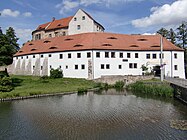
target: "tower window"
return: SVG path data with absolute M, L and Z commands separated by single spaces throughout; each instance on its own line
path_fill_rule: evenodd
M 85 20 L 85 16 L 82 16 L 82 20 Z
M 77 25 L 77 30 L 80 30 L 81 28 L 81 26 L 79 25 Z

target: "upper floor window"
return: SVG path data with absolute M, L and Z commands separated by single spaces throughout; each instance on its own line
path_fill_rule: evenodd
M 115 52 L 111 52 L 111 58 L 115 58 Z
M 162 58 L 164 58 L 164 53 L 162 53 Z M 161 54 L 159 54 L 159 58 L 161 58 Z
M 138 53 L 135 53 L 135 58 L 138 58 Z
M 77 18 L 75 16 L 74 21 L 77 21 Z
M 75 69 L 77 70 L 78 69 L 78 65 L 75 65 Z
M 79 25 L 77 25 L 77 30 L 80 30 L 81 28 L 81 26 Z
M 81 58 L 81 53 L 77 53 L 77 58 Z
M 63 54 L 59 54 L 59 58 L 62 59 L 63 59 Z
M 81 69 L 85 69 L 85 65 L 81 65 Z
M 52 34 L 49 34 L 50 39 L 52 36 Z
M 101 69 L 104 69 L 104 64 L 101 64 Z
M 96 57 L 100 58 L 98 57 L 100 57 L 100 52 L 96 52 Z
M 152 54 L 152 58 L 155 59 L 157 58 L 156 54 Z
M 33 58 L 35 58 L 35 55 L 33 55 Z
M 49 54 L 49 57 L 51 57 L 51 54 Z
M 131 54 L 129 53 L 127 53 L 127 58 L 130 58 L 131 56 Z
M 150 59 L 150 54 L 146 54 L 146 58 L 149 59 Z
M 174 58 L 177 59 L 177 53 L 174 53 Z
M 64 36 L 66 36 L 66 32 L 65 31 L 61 34 Z
M 106 64 L 106 69 L 110 69 L 110 64 Z
M 122 58 L 123 58 L 123 53 L 119 53 L 119 57 Z
M 132 70 L 132 68 L 136 69 L 137 67 L 137 63 L 129 63 L 129 68 L 131 68 Z
M 43 58 L 43 55 L 40 55 L 41 58 Z
M 68 58 L 71 58 L 71 53 L 68 53 Z
M 109 58 L 109 52 L 105 52 L 105 58 Z
M 118 68 L 121 69 L 122 69 L 122 65 L 118 65 Z
M 174 65 L 174 70 L 178 70 L 178 66 L 176 65 Z
M 82 20 L 85 20 L 85 16 L 82 16 Z
M 87 58 L 90 58 L 91 57 L 91 53 L 89 51 L 87 54 Z
M 41 34 L 36 34 L 35 36 L 35 40 L 37 40 L 41 39 Z

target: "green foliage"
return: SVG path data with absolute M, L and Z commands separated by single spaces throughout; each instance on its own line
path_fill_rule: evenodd
M 2 78 L 6 76 L 7 77 L 9 77 L 9 75 L 7 71 L 0 71 L 0 78 Z
M 165 83 L 157 84 L 159 83 L 154 83 L 154 82 L 149 84 L 142 82 L 138 82 L 131 84 L 127 86 L 127 89 L 132 90 L 134 92 L 136 92 L 146 94 L 151 94 L 157 96 L 168 97 L 172 97 L 173 95 L 173 88 L 167 84 Z
M 58 78 L 62 78 L 63 77 L 63 73 L 61 69 L 57 68 L 59 69 L 51 69 L 50 72 L 50 78 L 54 78 L 52 79 Z
M 124 86 L 124 82 L 122 81 L 117 81 L 114 86 L 116 89 L 122 89 Z
M 156 32 L 166 38 L 168 38 L 169 31 L 167 29 L 163 28 L 162 28 Z
M 178 33 L 177 31 L 177 35 L 178 41 L 182 42 L 181 43 L 181 47 L 184 48 L 186 47 L 187 43 L 187 22 L 182 22 L 182 23 L 177 29 Z
M 78 88 L 78 95 L 85 94 L 87 93 L 87 89 L 85 88 Z
M 4 77 L 0 79 L 0 91 L 3 92 L 11 92 L 9 91 L 13 90 L 13 83 L 11 78 L 9 77 Z

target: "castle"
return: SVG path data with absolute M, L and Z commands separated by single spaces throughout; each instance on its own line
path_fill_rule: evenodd
M 130 35 L 110 33 L 104 32 L 104 27 L 96 21 L 87 13 L 83 10 L 79 9 L 74 16 L 69 17 L 57 20 L 55 18 L 50 22 L 38 26 L 36 30 L 32 32 L 32 41 L 25 43 L 23 47 L 16 53 L 13 59 L 12 70 L 12 74 L 23 75 L 34 75 L 41 76 L 50 74 L 50 69 L 55 68 L 53 69 L 59 68 L 63 70 L 64 77 L 94 79 L 109 75 L 143 75 L 142 65 L 147 66 L 151 70 L 156 66 L 160 67 L 160 58 L 163 57 L 164 73 L 167 76 L 185 78 L 184 65 L 184 50 L 175 46 L 165 38 L 163 38 L 163 54 L 161 57 L 160 48 L 160 35 Z

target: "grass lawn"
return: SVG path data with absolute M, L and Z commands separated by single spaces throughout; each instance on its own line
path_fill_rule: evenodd
M 12 97 L 25 96 L 41 94 L 58 93 L 67 92 L 71 92 L 76 91 L 81 88 L 88 89 L 94 88 L 95 84 L 93 81 L 82 79 L 68 78 L 50 79 L 41 79 L 40 77 L 28 76 L 10 76 L 13 78 L 18 80 L 16 81 L 20 81 L 20 83 L 10 92 L 0 92 L 0 98 L 7 98 Z

